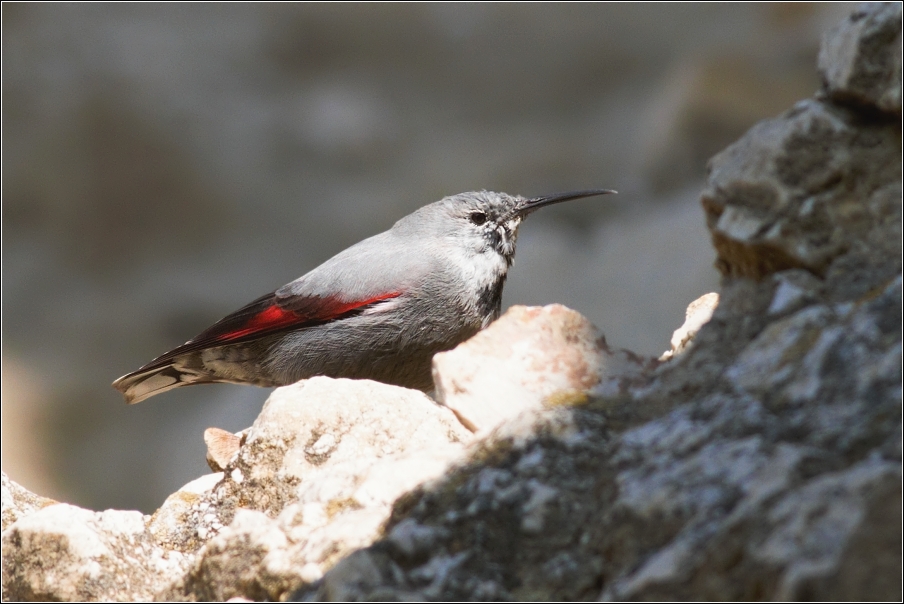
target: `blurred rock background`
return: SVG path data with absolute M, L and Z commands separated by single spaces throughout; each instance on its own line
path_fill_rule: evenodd
M 129 408 L 109 384 L 257 296 L 295 278 L 350 244 L 389 227 L 398 217 L 447 194 L 483 188 L 527 195 L 589 187 L 618 188 L 619 197 L 577 202 L 533 215 L 520 235 L 517 261 L 506 288 L 505 305 L 562 303 L 583 313 L 602 329 L 611 344 L 651 355 L 666 350 L 690 300 L 717 287 L 714 256 L 698 200 L 708 159 L 760 119 L 779 113 L 818 88 L 815 64 L 820 34 L 851 10 L 850 4 L 670 5 L 105 5 L 3 4 L 2 269 L 2 463 L 11 478 L 39 494 L 93 508 L 154 509 L 183 483 L 207 471 L 202 431 L 210 425 L 236 431 L 251 424 L 267 395 L 261 389 L 219 385 L 177 391 Z

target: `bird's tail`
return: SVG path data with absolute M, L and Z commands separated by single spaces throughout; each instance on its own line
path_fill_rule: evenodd
M 112 386 L 123 394 L 127 403 L 132 404 L 140 402 L 152 396 L 183 386 L 200 383 L 211 383 L 211 377 L 185 368 L 180 368 L 171 363 L 166 365 L 140 369 L 122 377 L 113 382 Z

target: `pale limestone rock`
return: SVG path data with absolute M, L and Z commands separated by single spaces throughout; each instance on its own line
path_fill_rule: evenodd
M 485 434 L 503 422 L 527 410 L 547 406 L 578 404 L 585 402 L 591 392 L 598 393 L 607 388 L 613 391 L 618 389 L 619 379 L 637 374 L 645 365 L 643 360 L 625 351 L 612 351 L 599 331 L 581 314 L 558 304 L 544 307 L 514 306 L 488 328 L 452 350 L 434 356 L 433 369 L 437 400 L 452 409 L 465 426 L 480 434 Z
M 187 560 L 181 553 L 166 550 L 155 544 L 145 529 L 146 518 L 138 512 L 111 510 L 103 512 L 93 512 L 65 504 L 55 504 L 20 519 L 2 533 L 4 600 L 148 600 L 168 581 L 184 572 Z
M 278 599 L 307 582 L 316 581 L 345 554 L 370 544 L 379 536 L 396 500 L 404 493 L 440 475 L 462 457 L 471 435 L 449 411 L 422 393 L 368 381 L 315 378 L 274 392 L 254 426 L 235 438 L 241 446 L 230 453 L 224 471 L 197 478 L 169 497 L 153 516 L 114 511 L 95 513 L 59 503 L 37 512 L 42 500 L 24 497 L 25 490 L 4 479 L 4 517 L 19 518 L 4 533 L 4 593 L 20 599 L 227 599 L 231 598 Z M 49 567 L 43 561 L 47 548 L 65 552 Z
M 666 351 L 659 360 L 667 360 L 682 353 L 689 347 L 700 328 L 710 320 L 715 309 L 718 305 L 719 297 L 718 293 L 708 293 L 690 303 L 686 310 L 686 318 L 684 324 L 674 332 L 670 342 L 672 350 Z
M 20 518 L 35 512 L 43 508 L 58 503 L 54 500 L 36 495 L 10 479 L 6 473 L 2 471 L 2 530 L 6 530 L 8 526 Z
M 288 542 L 285 534 L 274 521 L 261 512 L 241 509 L 237 511 L 232 524 L 210 540 L 196 558 L 183 581 L 185 591 L 197 600 L 220 601 L 238 597 L 248 598 L 252 600 L 279 600 L 282 595 L 298 584 L 298 569 L 293 567 L 292 560 L 285 555 Z
M 163 504 L 151 517 L 148 523 L 148 529 L 156 542 L 170 549 L 185 552 L 191 552 L 203 545 L 209 535 L 223 527 L 219 525 L 212 530 L 205 525 L 205 516 L 210 505 L 205 506 L 205 497 L 209 495 L 224 476 L 222 472 L 201 476 L 188 483 L 167 498 Z
M 452 412 L 420 392 L 364 380 L 335 379 L 319 377 L 278 389 L 271 395 L 253 426 L 246 433 L 241 447 L 224 469 L 223 479 L 191 506 L 193 511 L 203 506 L 227 528 L 209 531 L 209 542 L 199 551 L 192 571 L 161 595 L 167 598 L 223 599 L 232 597 L 271 598 L 316 580 L 346 554 L 371 544 L 380 534 L 396 500 L 406 492 L 443 474 L 452 464 L 462 459 L 472 434 L 459 423 Z M 210 578 L 215 576 L 234 576 L 227 585 Z
M 250 430 L 236 459 L 227 467 L 227 479 L 216 496 L 223 498 L 229 492 L 241 490 L 244 506 L 277 515 L 286 504 L 299 500 L 303 493 L 312 500 L 327 502 L 359 494 L 363 506 L 375 499 L 384 502 L 376 486 L 365 488 L 370 467 L 379 467 L 378 462 L 384 458 L 401 459 L 413 464 L 420 457 L 414 453 L 448 444 L 455 451 L 472 438 L 451 412 L 420 392 L 365 380 L 352 380 L 317 377 L 275 390 Z M 423 456 L 425 467 L 435 467 L 429 456 Z M 395 479 L 410 484 L 404 475 Z M 415 475 L 421 471 L 409 468 Z
M 241 445 L 241 437 L 228 431 L 213 427 L 204 430 L 204 440 L 207 447 L 207 460 L 208 464 L 214 472 L 221 472 L 223 469 L 238 451 Z

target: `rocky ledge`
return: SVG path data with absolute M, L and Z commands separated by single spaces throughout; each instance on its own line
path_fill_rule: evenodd
M 612 349 L 586 319 L 564 307 L 514 308 L 487 330 L 434 360 L 435 400 L 421 393 L 370 382 L 315 378 L 275 391 L 252 427 L 236 436 L 211 429 L 206 435 L 213 472 L 175 492 L 151 517 L 128 511 L 93 512 L 36 496 L 2 476 L 3 600 L 259 600 L 662 599 L 725 600 L 744 599 L 901 600 L 902 529 L 901 4 L 864 5 L 826 36 L 820 56 L 823 90 L 778 117 L 761 123 L 712 160 L 702 201 L 723 278 L 722 291 L 691 304 L 687 323 L 673 337 L 673 350 L 655 360 Z

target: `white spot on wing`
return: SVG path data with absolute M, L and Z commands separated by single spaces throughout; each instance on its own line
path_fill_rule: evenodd
M 401 304 L 401 297 L 395 297 L 393 298 L 385 299 L 368 306 L 361 314 L 364 315 L 370 315 L 385 312 L 393 309 L 397 307 Z

